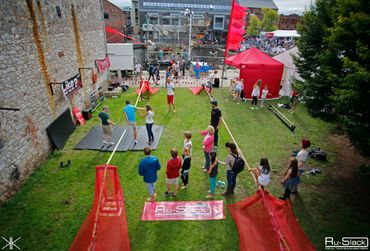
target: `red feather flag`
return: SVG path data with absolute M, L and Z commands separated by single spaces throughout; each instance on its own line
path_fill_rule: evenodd
M 234 50 L 238 50 L 241 48 L 240 43 L 244 40 L 243 36 L 245 33 L 245 27 L 246 23 L 245 22 L 246 12 L 247 8 L 240 5 L 235 1 L 237 0 L 233 0 L 231 12 L 229 20 L 228 32 L 226 46 L 224 56 L 227 57 L 228 55 L 228 51 L 229 49 Z

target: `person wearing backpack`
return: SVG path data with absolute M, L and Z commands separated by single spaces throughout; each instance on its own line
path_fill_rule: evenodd
M 230 141 L 225 144 L 225 145 L 229 153 L 225 162 L 220 162 L 218 163 L 226 165 L 227 171 L 227 188 L 226 192 L 222 193 L 223 196 L 231 196 L 234 194 L 234 190 L 236 185 L 236 180 L 238 173 L 242 171 L 244 167 L 244 162 L 239 156 L 237 149 L 236 144 Z
M 152 64 L 150 64 L 148 71 L 149 72 L 149 76 L 148 81 L 150 82 L 151 77 L 155 83 L 156 79 L 155 75 L 156 67 Z

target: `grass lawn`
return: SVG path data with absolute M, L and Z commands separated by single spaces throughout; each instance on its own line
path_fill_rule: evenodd
M 300 195 L 293 199 L 293 204 L 296 215 L 305 232 L 318 250 L 324 249 L 324 237 L 362 236 L 369 232 L 369 220 L 365 220 L 361 212 L 356 210 L 338 193 L 334 193 L 336 186 L 328 172 L 335 161 L 336 148 L 328 139 L 330 132 L 334 129 L 334 125 L 310 117 L 303 106 L 299 105 L 295 114 L 290 114 L 285 110 L 281 111 L 297 125 L 296 133 L 291 133 L 267 108 L 258 111 L 250 110 L 250 104 L 238 104 L 231 102 L 227 90 L 215 89 L 214 96 L 218 101 L 224 117 L 250 165 L 256 166 L 262 156 L 268 157 L 272 170 L 271 183 L 268 189 L 277 197 L 283 192 L 279 182 L 286 169 L 291 151 L 299 148 L 299 143 L 302 137 L 309 137 L 313 146 L 319 146 L 328 152 L 328 161 L 323 164 L 310 159 L 309 166 L 322 168 L 323 174 L 303 180 L 300 189 Z M 72 149 L 98 121 L 96 111 L 92 120 L 82 127 L 78 127 L 62 151 L 55 151 L 44 164 L 37 169 L 14 197 L 0 207 L 0 236 L 9 237 L 23 237 L 16 243 L 24 250 L 67 250 L 88 213 L 93 199 L 95 176 L 95 166 L 106 162 L 110 154 L 96 151 L 78 151 Z M 226 220 L 215 221 L 141 222 L 140 218 L 145 200 L 148 196 L 146 188 L 137 171 L 138 163 L 143 156 L 143 152 L 117 152 L 110 163 L 118 167 L 121 183 L 124 195 L 131 250 L 239 250 L 239 241 L 237 229 L 226 208 Z M 173 146 L 181 150 L 183 139 L 183 130 L 193 131 L 193 157 L 188 189 L 178 192 L 177 200 L 204 200 L 209 185 L 208 178 L 200 169 L 204 161 L 201 145 L 202 138 L 198 132 L 209 124 L 210 109 L 209 98 L 203 93 L 195 97 L 188 89 L 176 89 L 176 97 L 177 113 L 167 112 L 166 97 L 166 90 L 161 90 L 151 98 L 150 102 L 155 111 L 154 124 L 165 126 L 158 149 L 153 154 L 159 158 L 162 165 L 157 183 L 158 200 L 173 200 L 164 197 L 165 185 L 165 163 L 170 157 L 169 151 Z M 255 192 L 256 187 L 249 173 L 245 171 L 238 176 L 235 198 L 226 200 L 226 204 L 239 201 Z M 136 94 L 131 90 L 117 99 L 109 99 L 104 102 L 110 107 L 110 115 L 113 121 L 119 124 L 123 124 L 122 108 L 126 99 L 136 100 Z M 224 144 L 230 137 L 224 127 L 220 130 L 218 155 L 223 161 L 227 154 Z M 58 163 L 69 159 L 73 162 L 70 168 L 60 169 Z M 226 181 L 226 172 L 221 165 L 219 179 Z M 223 191 L 217 187 L 217 199 L 224 199 L 219 193 Z M 144 119 L 140 118 L 138 124 L 145 124 Z M 138 106 L 143 106 L 146 102 L 141 102 Z

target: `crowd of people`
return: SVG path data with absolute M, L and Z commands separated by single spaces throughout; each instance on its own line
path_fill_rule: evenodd
M 244 42 L 243 44 L 247 50 L 248 49 L 254 47 L 269 54 L 278 54 L 290 49 L 294 47 L 295 43 L 294 39 L 280 38 L 276 37 L 272 38 L 264 37 L 247 37 Z
M 218 133 L 222 124 L 222 113 L 216 100 L 211 100 L 211 113 L 208 127 L 198 133 L 203 137 L 202 146 L 204 157 L 204 164 L 201 170 L 209 176 L 209 190 L 206 198 L 214 199 L 215 191 L 220 164 L 226 166 L 227 187 L 226 191 L 221 194 L 224 196 L 233 196 L 238 173 L 244 169 L 244 162 L 235 143 L 230 141 L 225 144 L 228 155 L 224 162 L 217 157 L 218 141 Z M 154 141 L 154 135 L 152 131 L 154 120 L 154 109 L 148 104 L 144 107 L 139 107 L 132 105 L 127 99 L 123 112 L 127 125 L 133 129 L 134 144 L 137 144 L 136 110 L 140 112 L 140 116 L 145 117 L 146 126 L 148 137 L 147 145 L 144 149 L 145 156 L 140 162 L 138 171 L 148 189 L 150 197 L 147 201 L 155 201 L 156 195 L 156 191 L 155 184 L 158 178 L 157 172 L 162 168 L 159 159 L 152 155 L 152 150 L 150 146 Z M 181 189 L 186 189 L 189 184 L 189 177 L 193 152 L 192 135 L 192 131 L 186 131 L 183 133 L 184 139 L 180 158 L 178 149 L 170 148 L 170 156 L 166 166 L 166 189 L 165 196 L 176 196 L 178 192 L 179 182 L 179 177 L 181 177 L 182 183 Z M 291 194 L 297 193 L 297 188 L 300 183 L 300 177 L 307 167 L 308 151 L 310 144 L 310 140 L 302 139 L 302 148 L 296 156 L 290 159 L 290 164 L 281 182 L 285 190 L 280 199 L 285 200 L 289 198 Z M 270 183 L 270 166 L 267 158 L 261 158 L 259 166 L 250 170 L 252 171 L 258 182 L 259 187 L 263 189 Z M 111 141 L 112 135 L 111 127 L 116 124 L 110 120 L 108 107 L 104 106 L 102 111 L 98 116 L 102 124 L 103 130 L 103 145 L 111 146 L 115 143 Z M 176 112 L 174 99 L 175 89 L 172 80 L 177 76 L 169 68 L 166 74 L 166 81 L 168 112 L 172 106 L 173 112 Z M 262 80 L 259 79 L 253 86 L 252 97 L 252 104 L 251 109 L 259 109 L 257 105 Z M 239 79 L 234 85 L 234 94 L 235 100 L 242 100 L 243 96 L 243 79 Z M 268 94 L 268 86 L 265 85 L 261 95 L 260 107 L 263 107 Z M 296 92 L 291 99 L 293 103 L 296 102 Z

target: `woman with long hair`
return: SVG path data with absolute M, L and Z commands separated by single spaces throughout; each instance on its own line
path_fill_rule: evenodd
M 147 142 L 150 146 L 154 141 L 154 135 L 152 131 L 153 123 L 154 123 L 153 118 L 154 116 L 154 112 L 151 106 L 152 105 L 147 104 L 145 110 L 146 110 L 144 114 L 141 114 L 141 116 L 146 118 L 146 128 L 148 136 L 148 142 Z
M 285 190 L 283 195 L 279 197 L 280 199 L 285 200 L 289 198 L 292 191 L 293 190 L 299 185 L 298 163 L 297 159 L 293 157 L 290 160 L 290 164 L 286 172 L 285 176 L 282 180 L 281 182 Z

